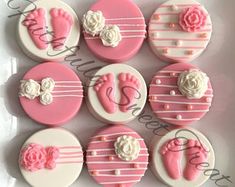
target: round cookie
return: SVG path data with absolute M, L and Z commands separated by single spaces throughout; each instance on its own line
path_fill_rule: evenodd
M 66 130 L 59 128 L 52 128 L 44 130 L 34 133 L 30 138 L 26 140 L 21 150 L 19 158 L 19 164 L 20 170 L 22 174 L 25 179 L 30 185 L 35 187 L 50 186 L 54 186 L 61 187 L 70 186 L 79 176 L 81 172 L 83 165 L 83 153 L 82 148 L 77 138 L 73 134 Z
M 40 62 L 45 61 L 61 61 L 67 56 L 73 54 L 76 50 L 80 37 L 80 23 L 78 18 L 75 12 L 72 8 L 62 1 L 58 0 L 49 1 L 45 0 L 37 0 L 32 3 L 24 9 L 25 14 L 22 14 L 20 17 L 17 28 L 17 36 L 18 42 L 24 52 L 30 57 L 35 60 Z
M 106 127 L 97 132 L 96 135 L 91 138 L 86 152 L 86 161 L 89 173 L 95 180 L 98 183 L 105 187 L 122 187 L 120 186 L 131 187 L 136 183 L 140 181 L 144 174 L 147 169 L 148 161 L 148 151 L 145 144 L 144 140 L 136 132 L 129 128 L 124 125 L 111 125 L 113 126 Z
M 212 24 L 210 16 L 206 9 L 195 0 L 169 0 L 158 7 L 151 17 L 148 30 L 149 34 L 149 43 L 154 53 L 160 58 L 165 61 L 172 62 L 191 62 L 201 54 L 206 48 L 210 40 L 212 32 Z
M 144 80 L 142 76 L 138 71 L 131 67 L 127 65 L 123 64 L 113 64 L 104 67 L 97 71 L 90 82 L 88 88 L 88 99 L 87 101 L 88 107 L 92 114 L 98 119 L 105 122 L 115 124 L 128 122 L 134 119 L 141 112 L 144 107 L 146 102 L 147 92 L 146 85 Z
M 152 140 L 151 149 L 151 168 L 153 173 L 160 179 L 165 183 L 170 186 L 179 187 L 185 186 L 190 187 L 198 187 L 207 181 L 210 177 L 209 175 L 205 175 L 204 172 L 209 173 L 214 168 L 215 164 L 215 156 L 214 151 L 210 143 L 206 137 L 195 129 L 187 128 L 183 128 L 174 130 L 168 133 L 159 140 L 156 140 L 160 137 L 156 137 Z
M 141 47 L 146 36 L 146 27 L 145 20 L 142 13 L 138 7 L 133 1 L 127 0 L 99 0 L 94 4 L 93 4 L 88 12 L 84 14 L 83 19 L 84 37 L 89 49 L 99 58 L 104 61 L 112 63 L 118 63 L 126 61 L 133 57 L 138 52 Z
M 34 67 L 28 71 L 20 82 L 19 95 L 20 102 L 24 110 L 28 115 L 32 119 L 40 123 L 51 126 L 57 126 L 63 124 L 75 116 L 79 110 L 81 106 L 83 98 L 83 87 L 81 82 L 79 78 L 73 70 L 64 65 L 54 62 L 50 62 L 46 63 L 43 63 Z
M 212 102 L 213 94 L 213 90 L 209 79 L 206 74 L 201 71 L 196 67 L 188 63 L 177 63 L 166 67 L 159 71 L 153 78 L 150 85 L 149 94 L 149 99 L 151 107 L 153 111 L 159 119 L 175 125 L 188 125 L 191 123 L 199 120 L 208 112 Z

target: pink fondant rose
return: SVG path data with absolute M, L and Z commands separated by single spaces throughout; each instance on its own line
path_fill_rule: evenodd
M 59 149 L 55 147 L 48 147 L 46 148 L 47 156 L 47 160 L 45 166 L 47 169 L 54 169 L 56 166 L 56 162 L 55 162 L 56 160 L 59 156 Z
M 21 152 L 21 156 L 20 163 L 22 167 L 26 170 L 31 171 L 36 171 L 40 169 L 44 168 L 44 166 L 46 162 L 46 153 L 45 149 L 41 145 L 35 144 L 29 144 L 27 147 L 23 148 Z
M 192 6 L 194 7 L 187 8 L 182 11 L 179 16 L 179 24 L 184 31 L 189 32 L 193 32 L 198 31 L 204 27 L 206 23 L 207 16 L 205 12 L 200 8 L 196 6 Z
M 59 150 L 58 148 L 53 146 L 44 148 L 44 147 L 38 144 L 29 144 L 28 146 L 22 149 L 21 154 L 20 160 L 20 164 L 24 169 L 32 172 L 35 171 L 45 168 L 50 169 L 54 169 L 56 166 L 56 160 L 59 156 Z

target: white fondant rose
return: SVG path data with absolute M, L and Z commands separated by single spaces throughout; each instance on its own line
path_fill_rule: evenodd
M 140 146 L 139 141 L 135 138 L 131 136 L 126 136 L 126 135 L 118 137 L 114 145 L 116 154 L 119 158 L 126 161 L 130 161 L 134 160 L 139 157 L 138 156 L 140 151 Z
M 48 105 L 52 103 L 53 101 L 53 97 L 51 93 L 46 91 L 47 92 L 42 92 L 40 96 L 40 100 L 41 104 L 46 105 Z
M 27 80 L 22 80 L 20 81 L 21 85 L 20 83 L 20 88 L 19 95 L 22 96 L 23 96 L 29 99 L 33 99 L 38 96 L 40 95 L 40 84 L 35 81 L 31 79 Z
M 122 36 L 121 36 L 119 27 L 116 25 L 109 25 L 105 26 L 103 30 L 100 33 L 100 37 L 104 46 L 108 46 L 115 47 L 118 45 L 122 38 Z
M 195 69 L 191 69 L 191 70 L 181 73 L 178 79 L 178 87 L 182 95 L 183 95 L 190 99 L 196 99 L 200 98 L 204 95 L 208 88 L 208 83 L 209 79 L 206 74 L 200 71 Z
M 91 34 L 93 36 L 98 35 L 104 27 L 105 25 L 105 19 L 101 11 L 94 11 L 96 12 L 89 10 L 83 17 L 83 27 L 86 33 Z
M 46 91 L 50 91 L 50 92 L 54 89 L 55 85 L 55 83 L 53 79 L 51 78 L 46 78 L 42 80 L 41 83 L 41 90 Z

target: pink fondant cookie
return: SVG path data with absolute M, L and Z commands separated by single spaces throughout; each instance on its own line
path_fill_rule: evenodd
M 75 51 L 79 41 L 80 35 L 80 25 L 79 20 L 74 10 L 62 1 L 58 0 L 49 1 L 45 0 L 37 0 L 30 4 L 24 11 L 27 14 L 22 14 L 20 17 L 17 30 L 17 35 L 19 43 L 23 51 L 30 57 L 37 61 L 54 61 L 63 60 L 67 55 L 71 55 Z
M 114 63 L 118 63 L 126 61 L 135 55 L 139 50 L 142 45 L 145 38 L 146 33 L 146 29 L 145 20 L 140 10 L 135 3 L 130 0 L 99 0 L 94 4 L 92 5 L 90 9 L 83 17 L 83 28 L 85 40 L 90 50 L 99 58 L 107 62 Z
M 34 67 L 26 73 L 20 82 L 19 95 L 20 102 L 25 112 L 34 120 L 40 123 L 51 126 L 55 126 L 62 125 L 76 115 L 79 110 L 80 109 L 83 97 L 83 87 L 81 82 L 78 76 L 69 68 L 64 65 L 54 62 L 49 62 L 38 65 Z
M 215 157 L 213 149 L 210 143 L 206 137 L 202 134 L 194 129 L 188 128 L 183 128 L 174 130 L 168 133 L 159 140 L 159 138 L 155 138 L 152 140 L 151 151 L 151 168 L 154 174 L 159 178 L 165 183 L 170 186 L 179 187 L 185 186 L 190 187 L 198 187 L 207 181 L 210 177 L 209 175 L 205 175 L 204 172 L 208 170 L 213 170 L 215 163 Z
M 129 187 L 140 181 L 144 174 L 147 169 L 148 161 L 148 151 L 145 144 L 144 140 L 136 132 L 129 128 L 123 125 L 111 125 L 113 126 L 106 127 L 97 132 L 95 136 L 92 137 L 88 145 L 86 153 L 86 161 L 89 173 L 95 180 L 98 183 L 105 187 L 123 187 L 121 186 Z
M 150 85 L 149 95 L 149 99 L 152 110 L 156 114 L 158 118 L 169 123 L 177 125 L 187 125 L 195 121 L 199 120 L 208 112 L 211 105 L 212 100 L 213 96 L 213 90 L 209 79 L 207 75 L 201 71 L 196 67 L 190 64 L 186 63 L 178 63 L 166 67 L 161 70 L 154 76 Z
M 212 24 L 210 16 L 206 9 L 195 0 L 169 0 L 158 7 L 150 19 L 148 31 L 149 33 L 149 42 L 152 49 L 155 54 L 160 58 L 165 61 L 174 62 L 189 62 L 193 60 L 199 56 L 206 48 L 210 40 L 212 32 Z
M 97 72 L 95 74 L 89 84 L 88 89 L 88 98 L 87 103 L 89 109 L 96 118 L 102 121 L 109 123 L 116 124 L 121 123 L 125 123 L 134 119 L 140 114 L 146 103 L 147 91 L 145 82 L 143 78 L 139 72 L 133 68 L 127 65 L 123 64 L 113 64 L 104 67 Z
M 79 176 L 83 166 L 83 153 L 82 148 L 77 138 L 71 133 L 61 128 L 51 128 L 37 132 L 30 137 L 24 144 L 20 152 L 19 160 L 19 164 L 20 170 L 22 174 L 25 179 L 31 186 L 38 187 L 64 187 L 70 186 Z

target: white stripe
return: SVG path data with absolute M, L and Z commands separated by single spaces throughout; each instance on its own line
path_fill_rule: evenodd
M 173 95 L 167 94 L 152 94 L 150 95 L 149 96 L 149 97 L 153 96 L 166 97 L 186 97 L 180 94 Z M 207 94 L 203 95 L 203 97 L 213 97 L 213 95 L 211 94 Z
M 87 170 L 90 172 L 94 171 L 103 172 L 111 172 L 117 170 L 123 171 L 136 170 L 145 170 L 148 168 L 116 168 L 114 169 L 104 169 L 98 170 L 92 169 L 94 170 Z
M 142 32 L 146 33 L 146 30 L 122 30 L 119 32 L 124 33 L 128 33 L 131 32 L 129 33 L 134 32 Z
M 125 39 L 132 38 L 146 38 L 146 36 L 144 35 L 132 35 L 128 36 L 122 36 L 123 39 L 127 38 Z M 84 38 L 90 40 L 95 39 L 101 39 L 98 37 L 86 37 Z
M 99 184 L 124 184 L 122 183 L 126 184 L 131 183 L 136 183 L 140 181 L 141 180 L 131 180 L 129 181 L 120 181 L 114 182 L 116 181 L 112 182 L 103 182 Z
M 82 98 L 84 96 L 82 95 L 53 95 L 53 97 L 77 97 Z
M 94 143 L 99 143 L 112 142 L 116 141 L 116 139 L 111 139 L 113 140 L 105 140 L 103 141 L 99 140 L 101 141 L 96 141 L 90 142 L 91 144 Z M 140 139 L 136 139 L 136 140 L 143 141 L 145 140 L 141 138 Z
M 159 119 L 167 120 L 171 120 L 184 121 L 193 121 L 200 120 L 200 118 L 195 118 L 187 119 L 183 119 L 169 118 L 161 118 Z
M 182 104 L 190 104 L 194 105 L 192 104 L 199 105 L 212 105 L 209 103 L 200 103 L 192 102 L 194 103 L 190 102 L 179 102 L 173 101 L 159 100 L 151 100 L 151 102 L 156 102 L 169 103 Z
M 95 151 L 99 152 L 98 151 L 104 152 L 102 151 L 113 151 L 116 149 L 112 148 L 109 148 L 105 149 L 92 149 L 86 151 L 88 152 Z M 142 148 L 139 150 L 148 151 L 148 149 L 146 148 Z
M 135 132 L 118 132 L 120 133 L 115 133 L 107 134 L 99 135 L 91 137 L 91 139 L 96 138 L 104 137 L 105 135 L 105 137 L 109 136 L 120 135 L 133 134 L 137 135 L 137 133 Z
M 81 81 L 55 81 L 55 83 L 81 83 Z
M 144 24 L 116 24 L 114 25 L 121 26 L 134 26 L 132 27 L 137 26 L 135 27 L 145 26 L 146 27 L 148 25 Z
M 182 73 L 184 71 L 173 71 L 161 70 L 163 71 L 159 71 L 159 73 Z
M 167 85 L 159 84 L 161 85 L 154 84 L 150 84 L 150 88 L 151 86 L 154 87 L 165 87 L 174 88 L 178 88 L 178 86 L 172 85 Z
M 118 175 L 112 174 L 114 175 L 110 174 L 97 174 L 99 175 L 95 175 L 95 177 L 100 177 L 104 176 L 109 177 L 136 177 L 134 176 L 139 177 L 140 177 L 144 175 L 145 174 L 138 174 L 140 175 L 136 174 L 132 174 L 134 175 L 128 174 L 124 175 L 126 174 L 122 175 Z
M 134 20 L 139 19 L 144 20 L 144 17 L 131 17 L 133 18 L 129 17 L 130 18 L 126 17 L 127 18 L 124 17 L 120 18 L 122 17 L 118 18 L 107 18 L 109 19 L 106 18 L 105 20 Z
M 202 112 L 207 112 L 210 110 L 189 110 L 181 111 L 177 110 L 179 111 L 175 110 L 177 111 L 154 111 L 154 113 L 175 113 L 179 112 L 186 113 L 190 113 L 197 112 L 195 113 Z
M 154 76 L 154 78 L 178 78 L 178 76 Z
M 178 88 L 178 86 L 174 85 L 168 85 L 158 84 L 160 85 L 154 84 L 150 84 L 150 87 L 165 87 L 174 88 Z M 211 88 L 208 88 L 207 91 L 212 90 Z
M 68 88 L 72 87 L 71 88 L 77 87 L 78 88 L 82 88 L 84 86 L 79 86 L 71 85 L 73 86 L 61 85 L 55 85 L 55 87 Z
M 83 92 L 82 88 L 81 90 L 63 90 L 53 91 L 50 93 L 58 93 L 71 92 Z
M 121 162 L 115 161 L 89 161 L 85 163 L 90 164 L 148 164 L 148 162 L 133 162 L 119 161 Z
M 110 156 L 118 158 L 117 155 L 88 155 L 85 157 L 90 158 L 103 157 L 112 157 Z M 149 156 L 149 154 L 139 154 L 138 156 L 140 157 L 145 156 Z

